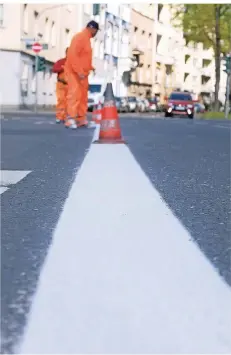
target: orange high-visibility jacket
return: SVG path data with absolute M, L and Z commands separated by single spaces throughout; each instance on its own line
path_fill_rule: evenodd
M 94 69 L 92 66 L 92 52 L 91 43 L 90 41 L 91 35 L 87 29 L 85 29 L 81 32 L 76 34 L 73 38 L 69 47 L 67 55 L 66 65 L 66 69 L 74 72 L 78 74 L 90 75 L 89 74 L 89 72 Z

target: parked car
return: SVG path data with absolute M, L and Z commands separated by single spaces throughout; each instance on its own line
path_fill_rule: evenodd
M 88 111 L 92 112 L 95 104 L 95 100 L 91 98 L 88 98 Z
M 138 104 L 136 97 L 128 97 L 129 111 L 132 112 L 137 112 L 139 111 Z
M 137 98 L 137 101 L 138 111 L 142 113 L 146 111 L 146 108 L 144 99 L 140 98 Z
M 115 101 L 117 110 L 119 112 L 121 112 L 121 98 L 117 97 L 115 97 Z
M 149 105 L 149 107 L 150 111 L 155 112 L 157 111 L 157 99 L 155 98 L 150 98 L 148 99 Z
M 129 112 L 129 106 L 128 99 L 125 97 L 121 97 L 119 98 L 120 100 L 120 112 L 127 113 Z
M 194 103 L 191 95 L 187 92 L 172 92 L 168 100 L 165 110 L 165 117 L 172 117 L 175 115 L 181 115 L 186 116 L 192 119 L 193 119 L 194 115 Z
M 144 101 L 145 108 L 145 112 L 150 112 L 150 105 L 148 99 L 144 99 L 143 101 Z

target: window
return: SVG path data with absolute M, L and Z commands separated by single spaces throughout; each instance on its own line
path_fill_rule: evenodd
M 45 35 L 44 39 L 46 43 L 49 43 L 50 38 L 48 37 L 50 37 L 49 34 L 50 36 L 49 29 L 49 25 L 48 18 L 46 18 L 45 23 Z
M 0 4 L 0 27 L 3 26 L 4 22 L 4 4 Z
M 28 34 L 29 28 L 29 24 L 28 9 L 28 5 L 26 4 L 24 4 L 23 15 L 23 28 L 24 34 Z
M 100 14 L 100 4 L 93 4 L 93 15 L 96 16 Z
M 38 25 L 37 21 L 38 17 L 38 12 L 34 11 L 34 36 L 37 37 L 38 33 Z
M 55 24 L 56 23 L 52 22 L 51 31 L 51 43 L 52 47 L 55 47 L 56 45 L 56 31 Z
M 179 93 L 172 93 L 169 98 L 171 100 L 187 101 L 192 101 L 192 99 L 191 95 L 187 94 Z
M 90 84 L 89 87 L 88 91 L 92 94 L 95 93 L 100 93 L 102 88 L 102 85 L 100 84 Z

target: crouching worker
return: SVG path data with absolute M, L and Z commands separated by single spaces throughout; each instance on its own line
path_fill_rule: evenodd
M 56 97 L 57 101 L 56 106 L 56 123 L 61 123 L 59 122 L 65 123 L 65 121 L 67 117 L 67 97 L 68 87 L 66 77 L 64 71 L 64 66 L 66 61 L 66 57 L 57 61 L 54 65 L 52 69 L 52 72 L 57 74 L 56 93 Z M 65 54 L 67 55 L 67 53 L 68 47 Z

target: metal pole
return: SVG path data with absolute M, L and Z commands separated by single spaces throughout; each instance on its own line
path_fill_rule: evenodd
M 36 52 L 35 59 L 35 99 L 34 108 L 34 112 L 37 113 L 37 109 L 38 93 L 38 55 Z
M 228 72 L 227 76 L 226 91 L 226 98 L 225 113 L 225 119 L 228 119 L 229 111 L 229 101 L 230 85 L 230 75 Z

